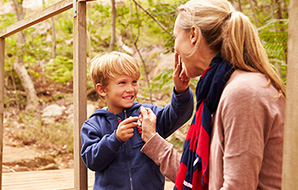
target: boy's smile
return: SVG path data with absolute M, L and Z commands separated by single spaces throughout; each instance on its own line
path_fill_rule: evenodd
M 111 112 L 115 114 L 118 113 L 122 112 L 125 108 L 128 108 L 132 106 L 133 102 L 134 102 L 138 92 L 138 88 L 137 79 L 127 75 L 120 75 L 116 74 L 115 77 L 110 79 L 108 84 L 105 88 L 105 95 L 107 103 L 108 109 Z

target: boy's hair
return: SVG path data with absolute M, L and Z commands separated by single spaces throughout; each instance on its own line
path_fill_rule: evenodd
M 138 64 L 136 60 L 131 56 L 125 53 L 118 52 L 116 51 L 111 51 L 113 52 L 105 53 L 101 54 L 94 57 L 91 61 L 90 74 L 94 84 L 94 85 L 96 89 L 96 84 L 99 83 L 104 87 L 105 87 L 109 84 L 108 83 L 111 78 L 115 78 L 115 75 L 126 75 L 131 76 L 137 79 L 139 79 L 140 75 L 140 69 Z

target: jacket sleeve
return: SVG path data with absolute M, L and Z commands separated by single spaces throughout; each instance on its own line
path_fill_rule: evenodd
M 81 155 L 82 159 L 87 167 L 92 170 L 95 171 L 100 171 L 105 169 L 116 157 L 119 150 L 123 142 L 116 137 L 115 131 L 111 134 L 106 134 L 102 136 L 91 123 L 90 124 L 87 119 L 83 125 L 81 131 L 82 147 L 81 151 Z
M 191 117 L 193 112 L 194 104 L 193 93 L 191 89 L 189 87 L 185 92 L 181 94 L 177 94 L 173 87 L 173 91 L 171 99 L 171 103 L 165 107 L 156 107 L 156 106 L 152 108 L 153 112 L 156 114 L 157 118 L 157 122 L 156 129 L 159 134 L 164 138 L 166 138 L 179 128 L 188 121 Z
M 177 173 L 179 168 L 181 156 L 181 154 L 176 151 L 173 147 L 173 145 L 164 139 L 159 135 L 155 134 L 152 138 L 148 140 L 142 148 L 141 151 L 154 161 L 159 167 L 160 165 L 160 170 L 163 175 L 167 177 L 173 182 L 175 183 Z

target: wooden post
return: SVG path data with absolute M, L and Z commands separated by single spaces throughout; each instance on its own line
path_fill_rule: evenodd
M 286 110 L 286 114 L 284 136 L 284 142 L 283 165 L 283 169 L 282 190 L 288 190 L 297 189 L 298 185 L 298 177 L 297 173 L 298 163 L 298 126 L 298 72 L 297 56 L 298 52 L 298 27 L 297 23 L 298 15 L 298 0 L 294 0 L 290 1 L 289 10 L 289 29 L 288 52 L 287 79 L 287 87 Z
M 2 190 L 2 172 L 3 154 L 3 130 L 4 126 L 3 122 L 4 104 L 4 71 L 5 53 L 5 38 L 0 38 L 0 190 Z
M 86 19 L 86 1 L 78 1 L 76 8 L 76 16 L 74 17 L 73 28 L 74 37 L 73 44 L 73 87 L 74 109 L 74 158 L 74 184 L 75 190 L 87 190 L 88 186 L 87 181 L 87 169 L 82 160 L 80 154 L 81 145 L 80 130 L 82 125 L 87 117 L 87 52 Z

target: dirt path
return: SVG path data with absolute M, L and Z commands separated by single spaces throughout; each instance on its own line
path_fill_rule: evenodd
M 11 172 L 26 171 L 39 170 L 46 167 L 53 167 L 54 163 L 51 159 L 45 159 L 45 156 L 43 152 L 39 152 L 41 151 L 32 145 L 28 146 L 19 146 L 9 140 L 10 139 L 6 137 L 8 136 L 4 137 L 3 158 L 3 171 L 4 173 Z M 166 180 L 165 186 L 165 190 L 172 190 L 174 185 L 171 181 Z M 40 164 L 43 165 L 41 166 L 36 166 Z M 46 164 L 40 162 L 46 162 Z
M 35 150 L 31 148 L 27 147 L 18 147 L 8 146 L 4 144 L 3 151 L 3 163 L 12 162 L 21 161 L 19 160 L 33 159 L 36 157 L 40 156 L 40 153 L 39 153 Z

